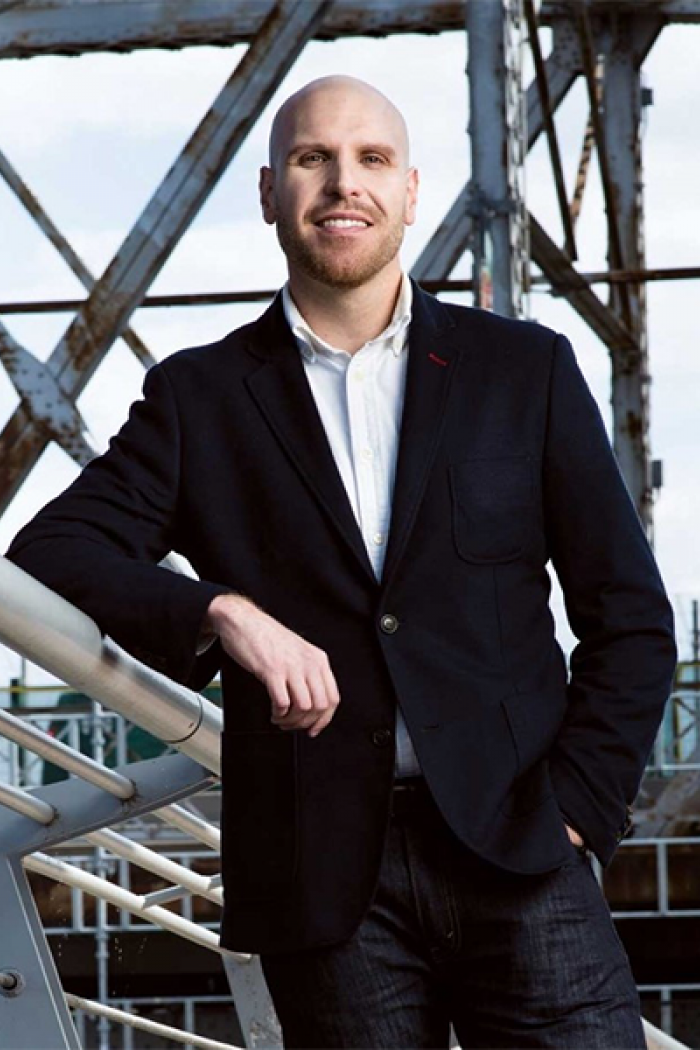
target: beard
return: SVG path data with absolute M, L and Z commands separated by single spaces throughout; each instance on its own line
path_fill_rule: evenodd
M 295 267 L 311 278 L 329 287 L 340 289 L 353 289 L 367 283 L 393 261 L 400 249 L 404 234 L 404 224 L 402 219 L 393 221 L 388 228 L 383 239 L 368 250 L 358 250 L 357 244 L 346 251 L 342 244 L 323 246 L 312 244 L 304 238 L 295 224 L 278 214 L 276 226 L 278 240 L 291 268 Z

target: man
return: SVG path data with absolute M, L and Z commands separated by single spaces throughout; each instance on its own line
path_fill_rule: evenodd
M 264 219 L 276 225 L 290 281 L 263 317 L 216 344 L 175 354 L 147 375 L 144 395 L 108 452 L 16 538 L 10 556 L 91 614 L 104 630 L 138 657 L 181 681 L 201 686 L 220 665 L 224 690 L 223 799 L 224 946 L 259 952 L 289 1047 L 446 1047 L 450 1020 L 463 1047 L 643 1047 L 638 1003 L 628 965 L 590 868 L 588 850 L 607 863 L 622 835 L 668 691 L 674 662 L 671 614 L 653 559 L 615 465 L 600 418 L 565 339 L 544 328 L 439 303 L 403 277 L 398 254 L 405 225 L 413 223 L 418 183 L 402 118 L 384 96 L 354 78 L 333 77 L 314 82 L 288 100 L 276 117 L 260 186 Z M 568 680 L 548 608 L 550 558 L 561 580 L 577 644 Z M 203 582 L 175 575 L 154 564 L 170 549 L 188 556 Z

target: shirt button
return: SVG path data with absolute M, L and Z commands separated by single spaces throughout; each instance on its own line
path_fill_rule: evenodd
M 392 739 L 392 734 L 391 730 L 385 728 L 372 731 L 372 743 L 377 747 L 385 747 L 389 745 Z
M 397 617 L 391 614 L 386 614 L 381 617 L 380 623 L 380 627 L 383 632 L 387 634 L 393 634 L 398 630 L 399 624 Z
M 375 545 L 380 546 L 384 543 L 385 539 L 385 535 L 381 532 L 377 532 L 373 535 L 372 540 Z
M 373 449 L 369 448 L 364 448 L 362 451 L 362 455 L 363 459 L 368 460 L 372 460 L 374 457 Z

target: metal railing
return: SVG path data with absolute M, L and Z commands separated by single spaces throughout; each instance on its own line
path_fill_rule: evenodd
M 0 899 L 3 933 L 0 967 L 0 1046 L 8 1050 L 80 1048 L 69 1007 L 100 1017 L 100 1047 L 107 1047 L 110 1020 L 156 1032 L 150 1022 L 64 992 L 30 893 L 25 871 L 35 872 L 92 896 L 104 909 L 106 902 L 222 955 L 247 1046 L 262 1009 L 267 1025 L 271 1011 L 257 964 L 249 957 L 222 950 L 217 933 L 163 906 L 171 899 L 193 894 L 218 906 L 222 901 L 219 879 L 204 877 L 111 829 L 135 816 L 153 815 L 218 851 L 220 836 L 217 828 L 178 805 L 178 801 L 213 784 L 219 771 L 220 711 L 215 705 L 144 667 L 101 636 L 93 621 L 6 561 L 0 559 L 0 639 L 98 702 L 104 702 L 166 743 L 176 752 L 110 770 L 98 761 L 104 750 L 102 742 L 95 757 L 84 755 L 39 727 L 6 711 L 0 713 L 0 737 L 69 773 L 70 779 L 28 790 L 10 785 L 0 786 Z M 170 884 L 165 891 L 140 895 L 47 851 L 78 838 L 92 844 L 101 859 L 109 855 L 150 872 Z M 214 1050 L 232 1045 L 168 1031 L 167 1037 Z
M 101 1047 L 108 1048 L 108 1022 L 116 1021 L 208 1050 L 236 1050 L 230 1045 L 162 1028 L 132 1014 L 64 992 L 28 887 L 25 870 L 37 872 L 142 918 L 155 925 L 222 954 L 246 1046 L 274 1046 L 278 1040 L 277 1026 L 259 969 L 250 958 L 223 950 L 215 933 L 162 906 L 174 897 L 196 894 L 217 905 L 222 902 L 218 880 L 201 877 L 143 845 L 109 829 L 136 816 L 152 814 L 217 851 L 220 843 L 219 829 L 176 803 L 212 784 L 219 771 L 220 711 L 213 704 L 147 669 L 101 636 L 95 624 L 79 611 L 4 559 L 0 559 L 0 640 L 82 692 L 106 704 L 166 742 L 178 752 L 112 770 L 6 711 L 0 719 L 0 735 L 72 774 L 69 780 L 28 790 L 8 785 L 0 788 L 0 900 L 3 934 L 0 964 L 0 1050 L 81 1050 L 70 1007 L 100 1018 Z M 102 857 L 105 850 L 172 883 L 168 890 L 142 896 L 45 851 L 78 838 L 89 840 Z M 683 1050 L 680 1044 L 644 1021 L 649 1050 Z

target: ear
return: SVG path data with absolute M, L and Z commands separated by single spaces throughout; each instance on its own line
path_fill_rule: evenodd
M 276 222 L 277 212 L 275 203 L 274 186 L 274 176 L 271 168 L 264 166 L 260 169 L 259 188 L 260 200 L 264 221 L 271 225 Z
M 404 224 L 411 225 L 415 222 L 419 181 L 419 173 L 415 167 L 410 167 L 407 173 L 406 198 L 404 210 Z

